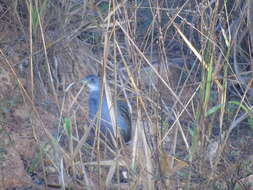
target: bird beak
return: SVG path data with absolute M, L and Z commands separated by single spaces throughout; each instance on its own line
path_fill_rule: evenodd
M 87 80 L 85 78 L 80 80 L 79 79 L 79 83 L 81 83 L 85 85 L 87 84 Z

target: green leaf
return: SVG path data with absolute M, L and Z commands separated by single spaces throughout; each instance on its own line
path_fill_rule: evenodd
M 34 172 L 35 169 L 38 168 L 38 167 L 41 162 L 42 156 L 41 152 L 36 152 L 35 155 L 35 159 L 34 157 L 29 165 L 28 170 L 30 172 Z
M 205 118 L 206 117 L 212 114 L 218 110 L 226 104 L 220 104 L 218 105 L 217 105 L 208 110 L 205 114 Z
M 241 109 L 242 108 L 245 112 L 250 113 L 250 109 L 249 109 L 245 106 L 239 102 L 237 101 L 230 101 L 227 103 L 232 104 L 239 105 Z
M 72 136 L 72 132 L 71 121 L 69 118 L 65 118 L 64 127 L 68 136 Z
M 39 22 L 38 23 L 39 19 L 38 21 L 39 16 L 41 17 L 42 21 L 44 20 L 44 16 L 45 16 L 48 5 L 48 0 L 47 0 L 43 1 L 43 2 L 40 7 L 37 8 L 36 6 L 32 7 L 32 11 L 31 9 L 32 13 L 31 15 L 32 17 L 32 25 L 34 34 L 36 34 L 38 28 Z
M 248 123 L 251 129 L 253 129 L 253 118 L 249 118 L 248 121 Z

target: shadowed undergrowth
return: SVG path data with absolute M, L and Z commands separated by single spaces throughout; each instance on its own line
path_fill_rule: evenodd
M 0 135 L 0 161 L 3 173 L 13 171 L 7 166 L 9 155 L 14 147 L 24 173 L 19 176 L 27 175 L 27 179 L 17 183 L 11 182 L 2 174 L 1 188 L 60 189 L 225 189 L 250 189 L 250 176 L 252 179 L 253 134 L 252 105 L 253 97 L 252 84 L 253 4 L 251 0 L 243 1 L 209 1 L 205 0 L 195 1 L 175 1 L 171 0 L 157 1 L 53 1 L 43 0 L 39 1 L 1 0 L 0 5 L 1 38 L 0 47 L 1 62 L 0 79 L 0 118 L 1 122 Z M 132 141 L 128 144 L 112 148 L 102 138 L 91 133 L 93 124 L 87 117 L 88 112 L 86 88 L 77 82 L 90 73 L 102 75 L 105 93 L 111 95 L 112 104 L 120 99 L 126 100 L 132 115 Z M 28 147 L 26 139 L 31 140 Z M 69 86 L 72 82 L 76 82 L 74 86 Z M 27 150 L 32 150 L 28 155 Z

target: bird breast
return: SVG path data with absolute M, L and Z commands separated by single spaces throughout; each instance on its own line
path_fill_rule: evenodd
M 100 115 L 96 113 L 99 111 L 100 100 L 100 96 L 99 92 L 93 92 L 91 93 L 90 93 L 88 102 L 89 104 L 89 119 L 92 120 L 96 117 L 101 118 L 100 123 L 100 131 L 105 132 L 108 128 L 112 134 L 113 133 L 113 129 L 111 120 L 110 113 L 108 106 L 107 101 L 105 96 L 103 96 L 102 101 L 101 111 Z M 122 101 L 118 101 L 117 103 L 116 112 L 116 123 L 118 128 L 119 126 L 121 133 L 126 142 L 127 141 L 131 138 L 131 117 L 130 119 L 128 108 L 126 104 Z

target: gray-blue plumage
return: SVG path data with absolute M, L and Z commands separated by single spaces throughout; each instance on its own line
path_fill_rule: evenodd
M 81 80 L 81 81 L 85 83 L 89 89 L 88 101 L 89 113 L 89 119 L 93 120 L 97 115 L 98 109 L 99 111 L 100 99 L 100 95 L 101 91 L 100 84 L 100 79 L 98 76 L 94 75 L 90 75 Z M 118 100 L 116 103 L 118 107 L 115 107 L 115 111 L 116 125 L 119 129 L 120 133 L 126 143 L 127 142 L 131 139 L 131 120 L 129 111 L 126 102 Z M 104 133 L 108 130 L 113 134 L 113 131 L 111 119 L 105 94 L 103 93 L 101 109 L 100 131 Z

